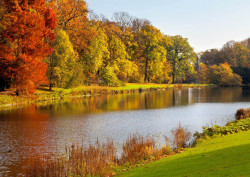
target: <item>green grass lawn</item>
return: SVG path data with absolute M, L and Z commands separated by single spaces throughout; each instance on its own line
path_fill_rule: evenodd
M 166 176 L 169 177 L 175 177 L 179 176 L 184 177 L 194 177 L 192 176 L 203 177 L 228 176 L 237 177 L 250 176 L 250 131 L 247 131 L 225 136 L 212 139 L 198 144 L 197 146 L 179 154 L 168 157 L 154 162 L 143 167 L 135 168 L 126 172 L 122 173 L 121 176 L 156 177 Z

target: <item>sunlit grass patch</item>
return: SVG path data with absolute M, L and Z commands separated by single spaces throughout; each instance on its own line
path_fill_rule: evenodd
M 183 152 L 154 162 L 143 167 L 135 168 L 124 173 L 121 173 L 120 176 L 143 176 L 147 177 L 162 176 L 204 176 L 210 177 L 209 176 L 248 176 L 250 173 L 249 164 L 250 166 L 250 155 L 249 151 L 250 147 L 250 131 L 247 131 L 229 135 L 222 137 L 222 136 L 198 143 L 195 148 L 190 148 Z

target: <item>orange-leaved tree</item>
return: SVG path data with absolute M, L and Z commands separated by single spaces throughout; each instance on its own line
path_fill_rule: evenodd
M 67 32 L 72 43 L 74 47 L 75 51 L 77 51 L 80 56 L 84 53 L 88 52 L 88 49 L 90 41 L 94 36 L 95 32 L 94 28 L 91 28 L 91 26 L 89 22 L 88 15 L 87 3 L 83 0 L 50 0 L 49 5 L 55 12 L 58 20 L 58 24 L 57 28 L 61 29 Z
M 4 16 L 0 23 L 0 68 L 1 72 L 0 77 L 11 82 L 12 87 L 15 87 L 17 95 L 24 94 L 33 94 L 39 85 L 47 82 L 46 74 L 47 66 L 43 59 L 51 53 L 53 49 L 49 46 L 48 41 L 54 39 L 54 35 L 53 30 L 56 25 L 56 17 L 52 9 L 45 6 L 45 0 L 4 0 L 3 3 L 7 12 Z

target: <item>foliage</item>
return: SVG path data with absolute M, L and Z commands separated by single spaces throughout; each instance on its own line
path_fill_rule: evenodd
M 227 42 L 220 50 L 216 49 L 211 49 L 206 51 L 201 54 L 200 58 L 201 62 L 205 64 L 209 67 L 213 66 L 214 65 L 219 65 L 224 63 L 228 63 L 231 68 L 233 68 L 234 72 L 240 75 L 243 79 L 243 83 L 249 83 L 250 77 L 249 79 L 249 74 L 247 74 L 248 71 L 250 67 L 250 38 L 247 39 L 239 42 L 231 41 Z
M 230 67 L 233 69 L 233 72 L 241 76 L 242 78 L 243 85 L 244 84 L 249 84 L 250 82 L 250 76 L 249 78 L 250 74 L 250 67 L 241 66 L 237 67 L 239 66 L 234 66 Z
M 112 67 L 107 66 L 103 72 L 102 74 L 102 78 L 105 85 L 110 86 L 117 86 L 121 85 L 121 83 L 117 77 L 114 71 L 114 68 Z
M 247 119 L 237 120 L 229 122 L 224 126 L 220 127 L 222 126 L 215 125 L 212 127 L 201 127 L 203 128 L 203 132 L 201 133 L 197 133 L 193 136 L 196 136 L 198 138 L 206 138 L 206 136 L 213 137 L 211 136 L 218 135 L 224 135 L 236 133 L 243 131 L 248 131 L 250 127 L 250 120 L 249 118 Z
M 58 20 L 58 24 L 57 28 L 62 29 L 67 32 L 74 47 L 75 51 L 77 51 L 79 55 L 81 55 L 89 50 L 88 49 L 88 48 L 90 40 L 95 34 L 95 30 L 91 27 L 88 18 L 88 14 L 87 5 L 85 1 L 83 0 L 51 0 L 49 4 L 49 5 L 55 12 Z
M 80 85 L 103 84 L 110 86 L 115 86 L 122 85 L 128 82 L 172 83 L 179 82 L 186 83 L 195 82 L 195 72 L 194 68 L 195 58 L 193 50 L 187 39 L 180 36 L 168 36 L 164 34 L 147 20 L 133 17 L 124 12 L 118 12 L 113 15 L 112 21 L 103 16 L 98 16 L 88 10 L 87 4 L 85 0 L 53 0 L 47 1 L 39 0 L 35 1 L 27 0 L 9 0 L 0 1 L 0 45 L 1 49 L 0 54 L 1 59 L 0 68 L 4 71 L 0 73 L 0 89 L 3 90 L 10 86 L 17 88 L 17 94 L 34 94 L 35 88 L 41 85 L 47 85 L 49 80 L 50 87 L 54 86 L 63 88 Z M 231 75 L 230 78 L 223 77 L 220 84 L 225 85 L 233 83 L 239 83 L 240 79 L 238 75 Z M 234 51 L 238 51 L 236 57 L 241 56 L 241 61 L 247 62 L 246 50 L 240 46 L 235 46 Z M 204 79 L 198 78 L 202 83 L 206 83 Z M 54 31 L 56 34 L 56 40 L 52 42 L 54 38 Z M 246 48 L 247 45 L 240 44 Z
M 23 94 L 34 94 L 36 87 L 43 83 L 47 83 L 46 73 L 47 67 L 43 59 L 52 52 L 52 48 L 49 47 L 47 40 L 49 38 L 53 41 L 54 35 L 52 31 L 55 27 L 56 23 L 56 18 L 54 12 L 46 6 L 43 0 L 32 1 L 30 0 L 18 1 L 10 0 L 6 0 L 2 2 L 6 10 L 6 14 L 1 21 L 0 39 L 0 56 L 1 60 L 0 65 L 1 70 L 0 77 L 11 81 L 12 86 L 15 87 L 18 95 Z
M 198 71 L 196 75 L 196 78 L 199 83 L 211 83 L 220 85 L 225 86 L 240 86 L 242 83 L 242 78 L 237 74 L 233 73 L 233 71 L 227 63 L 216 65 L 210 66 L 212 67 L 208 67 L 203 63 L 201 63 L 200 62 Z
M 129 60 L 123 59 L 122 60 L 118 60 L 117 66 L 118 68 L 118 75 L 117 75 L 120 80 L 124 82 L 128 81 L 129 79 L 130 78 L 134 76 L 134 77 L 138 76 L 139 72 L 138 74 L 138 69 L 137 65 L 133 62 Z M 119 78 L 119 76 L 123 76 L 123 78 Z
M 148 82 L 155 77 L 163 75 L 163 71 L 164 65 L 163 63 L 166 59 L 166 51 L 164 47 L 160 44 L 163 42 L 163 38 L 162 34 L 159 30 L 154 27 L 150 25 L 145 25 L 147 26 L 143 26 L 140 32 L 141 40 L 140 50 L 142 50 L 142 55 L 141 62 L 146 62 L 143 64 L 144 68 L 144 82 Z M 170 41 L 165 41 L 168 42 Z
M 227 63 L 223 64 L 218 65 L 220 66 L 214 65 L 209 68 L 209 72 L 208 76 L 210 81 L 210 83 L 217 84 L 225 86 L 237 86 L 241 85 L 242 81 L 241 77 L 238 75 L 233 73 L 232 69 L 230 67 Z
M 49 56 L 48 63 L 48 70 L 47 74 L 50 84 L 50 88 L 53 85 L 57 87 L 61 87 L 63 88 L 71 86 L 71 82 L 75 75 L 78 74 L 75 69 L 78 64 L 77 62 L 77 58 L 72 45 L 66 32 L 62 30 L 61 30 L 57 32 L 55 39 L 52 43 L 51 45 L 54 49 L 54 50 L 51 56 Z
M 199 65 L 198 73 L 197 71 L 196 78 L 199 83 L 209 83 L 208 73 L 208 69 L 206 65 L 207 64 L 201 63 Z
M 172 78 L 172 82 L 175 83 L 176 79 L 179 80 L 185 80 L 187 73 L 191 72 L 191 74 L 194 70 L 193 66 L 195 62 L 196 58 L 193 49 L 188 42 L 188 39 L 182 37 L 182 36 L 176 35 L 178 36 L 172 36 L 168 37 L 171 39 L 171 44 L 169 45 L 165 45 L 165 47 L 167 51 L 167 59 L 170 63 L 172 68 L 172 74 L 171 72 Z
M 218 65 L 222 63 L 225 63 L 226 62 L 225 59 L 221 59 L 219 52 L 219 50 L 217 49 L 210 49 L 212 50 L 207 50 L 201 54 L 200 58 L 201 62 L 205 64 L 205 65 L 209 67 L 213 65 Z
M 89 53 L 83 58 L 85 61 L 85 66 L 87 67 L 87 71 L 91 73 L 95 74 L 100 70 L 103 65 L 104 60 L 109 56 L 108 45 L 108 40 L 107 36 L 105 32 L 100 26 L 96 25 L 97 31 L 97 35 L 91 41 L 89 48 Z

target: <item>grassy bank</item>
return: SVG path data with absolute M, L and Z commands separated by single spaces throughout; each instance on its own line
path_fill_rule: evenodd
M 152 90 L 171 88 L 175 87 L 182 88 L 187 88 L 202 87 L 211 86 L 213 85 L 203 84 L 175 84 L 177 85 L 169 84 L 170 85 L 162 84 L 126 84 L 125 86 L 117 87 L 113 87 L 91 86 L 83 86 L 69 89 L 55 88 L 51 91 L 46 87 L 42 87 L 38 89 L 35 95 L 29 96 L 16 96 L 12 93 L 4 94 L 0 95 L 0 108 L 7 107 L 11 107 L 15 106 L 31 104 L 32 103 L 52 101 L 59 101 L 67 98 L 80 97 L 96 95 L 103 94 L 117 94 L 134 93 Z
M 147 177 L 164 176 L 175 176 L 173 177 L 182 176 L 186 176 L 190 177 L 197 176 L 214 176 L 249 176 L 250 174 L 250 131 L 246 131 L 221 137 L 210 139 L 197 144 L 196 147 L 189 149 L 182 153 L 165 158 L 154 162 L 143 167 L 133 169 L 119 175 L 122 176 L 128 176 L 132 177 L 141 176 Z
M 249 151 L 250 147 L 250 118 L 233 121 L 222 127 L 217 126 L 213 128 L 203 129 L 203 131 L 193 147 L 184 149 L 187 145 L 188 137 L 183 138 L 191 133 L 180 125 L 172 131 L 174 138 L 173 145 L 166 136 L 166 144 L 161 148 L 157 148 L 153 137 L 146 139 L 139 135 L 130 136 L 123 145 L 121 155 L 118 159 L 116 155 L 116 149 L 112 140 L 107 140 L 107 143 L 101 145 L 98 141 L 93 145 L 89 145 L 89 147 L 79 146 L 72 146 L 66 149 L 66 154 L 67 158 L 59 157 L 50 159 L 44 158 L 30 159 L 26 167 L 22 173 L 26 176 L 56 176 L 60 177 L 67 176 L 143 176 L 230 176 L 246 176 L 250 174 L 248 167 L 250 163 L 250 155 Z

